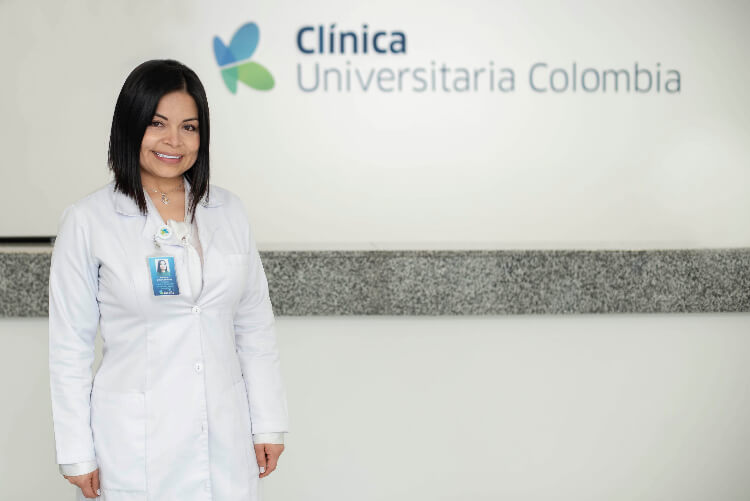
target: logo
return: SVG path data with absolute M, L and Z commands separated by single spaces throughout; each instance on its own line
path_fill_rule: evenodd
M 249 61 L 256 49 L 259 39 L 259 29 L 256 23 L 250 22 L 240 27 L 233 36 L 228 46 L 217 36 L 214 37 L 214 52 L 217 63 L 220 68 L 223 79 L 227 87 L 232 93 L 236 94 L 238 80 L 250 87 L 257 90 L 271 90 L 274 86 L 274 80 L 272 75 L 265 67 L 258 63 Z
M 167 238 L 168 240 L 171 235 L 171 231 L 170 227 L 166 225 L 161 225 L 158 231 L 158 236 L 162 239 L 166 240 Z

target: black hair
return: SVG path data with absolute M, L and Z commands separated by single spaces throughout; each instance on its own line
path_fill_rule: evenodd
M 198 112 L 200 145 L 195 163 L 183 174 L 190 184 L 189 210 L 194 220 L 196 206 L 202 198 L 209 195 L 209 142 L 210 136 L 209 109 L 206 94 L 203 86 L 195 72 L 180 62 L 168 59 L 147 61 L 137 66 L 126 78 L 117 100 L 113 117 L 109 144 L 108 161 L 109 167 L 114 173 L 115 188 L 135 201 L 142 214 L 147 214 L 147 206 L 140 175 L 140 149 L 147 126 L 151 123 L 159 101 L 164 95 L 174 91 L 185 91 L 194 99 Z

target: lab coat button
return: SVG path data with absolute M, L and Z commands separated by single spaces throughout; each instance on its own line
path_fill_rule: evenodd
M 206 432 L 207 427 L 207 423 L 205 422 L 204 421 L 201 425 L 201 430 L 202 432 Z
M 199 373 L 202 371 L 202 364 L 200 362 L 196 362 L 194 367 L 196 372 Z
M 201 311 L 200 307 L 196 306 L 195 305 L 192 309 L 192 312 L 197 314 L 198 313 L 202 312 Z

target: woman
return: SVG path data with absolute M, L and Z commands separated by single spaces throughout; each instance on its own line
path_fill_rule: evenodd
M 167 265 L 167 261 L 162 259 L 160 259 L 159 261 L 158 259 L 158 264 L 157 273 L 160 274 L 168 274 L 169 272 Z
M 274 471 L 288 426 L 287 409 L 266 278 L 242 201 L 229 191 L 209 183 L 209 114 L 205 90 L 193 71 L 174 60 L 156 60 L 142 63 L 127 77 L 116 103 L 109 144 L 109 165 L 115 180 L 64 209 L 52 255 L 49 285 L 49 357 L 52 406 L 57 458 L 61 473 L 80 489 L 79 497 L 109 500 L 257 500 L 258 480 Z M 103 339 L 103 360 L 92 382 L 92 368 L 97 327 Z M 153 273 L 159 259 L 168 263 L 169 276 Z

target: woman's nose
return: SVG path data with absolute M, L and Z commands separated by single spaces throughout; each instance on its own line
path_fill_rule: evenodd
M 179 129 L 175 128 L 169 128 L 166 135 L 164 139 L 165 143 L 173 147 L 179 146 L 180 144 L 181 138 L 179 133 Z

